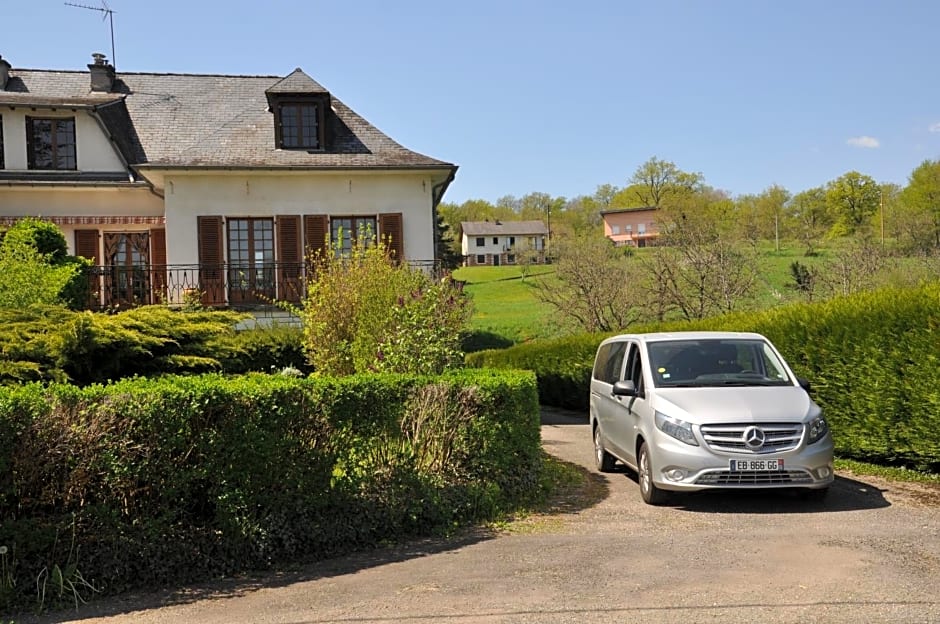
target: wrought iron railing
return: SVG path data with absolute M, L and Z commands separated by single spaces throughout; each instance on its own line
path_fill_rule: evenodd
M 88 268 L 89 291 L 88 308 L 94 310 L 113 310 L 153 304 L 180 306 L 194 305 L 248 309 L 273 307 L 277 301 L 300 303 L 306 290 L 307 282 L 313 275 L 311 267 L 304 263 L 285 263 L 274 262 L 255 265 L 242 264 L 153 265 L 94 266 Z M 408 261 L 411 266 L 438 277 L 441 273 L 440 262 L 428 260 L 424 261 Z

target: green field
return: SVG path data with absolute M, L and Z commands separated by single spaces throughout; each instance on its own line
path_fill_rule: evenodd
M 532 266 L 529 273 L 523 281 L 520 266 L 482 267 L 462 267 L 454 272 L 454 278 L 466 283 L 465 290 L 472 298 L 475 307 L 470 326 L 474 334 L 466 348 L 470 350 L 503 347 L 526 341 L 555 337 L 563 333 L 556 320 L 554 311 L 536 297 L 537 282 L 554 280 L 554 268 L 550 266 Z

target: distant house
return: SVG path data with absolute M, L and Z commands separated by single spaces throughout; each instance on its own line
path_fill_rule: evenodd
M 347 250 L 364 231 L 388 242 L 397 260 L 427 267 L 435 265 L 435 212 L 458 167 L 410 150 L 381 132 L 299 68 L 284 76 L 214 75 L 119 72 L 99 53 L 85 71 L 14 68 L 0 57 L 0 226 L 28 216 L 47 218 L 61 228 L 72 252 L 94 261 L 92 308 L 181 301 L 186 296 L 199 296 L 206 306 L 254 306 L 274 300 L 300 301 L 308 271 L 304 258 L 329 244 Z
M 656 239 L 659 234 L 655 219 L 658 209 L 654 207 L 638 207 L 634 208 L 613 209 L 601 211 L 604 227 L 604 234 L 618 246 L 645 247 Z
M 492 266 L 517 264 L 520 260 L 520 253 L 533 254 L 534 262 L 545 263 L 545 247 L 548 230 L 542 221 L 497 221 L 461 222 L 462 242 L 461 247 L 465 266 L 487 265 Z

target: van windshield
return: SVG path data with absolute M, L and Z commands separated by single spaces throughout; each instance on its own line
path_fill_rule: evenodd
M 754 339 L 702 339 L 698 340 L 659 341 L 646 343 L 655 386 L 660 387 L 747 386 L 780 386 L 793 384 L 784 365 L 767 342 Z

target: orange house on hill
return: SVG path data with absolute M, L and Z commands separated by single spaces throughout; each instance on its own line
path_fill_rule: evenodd
M 654 243 L 659 234 L 655 220 L 655 216 L 658 209 L 654 206 L 605 210 L 601 211 L 604 227 L 604 235 L 618 246 L 644 247 Z

